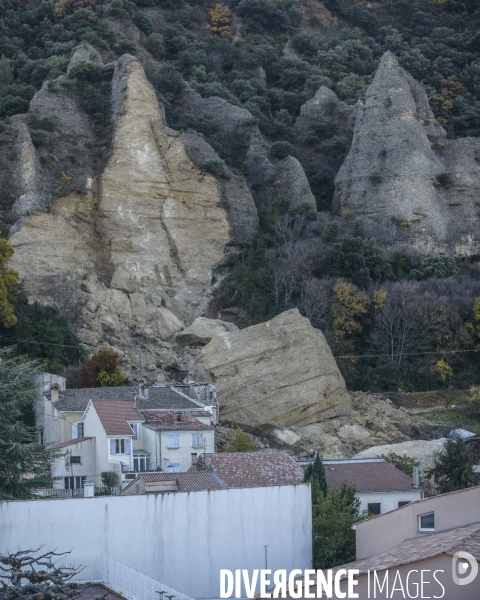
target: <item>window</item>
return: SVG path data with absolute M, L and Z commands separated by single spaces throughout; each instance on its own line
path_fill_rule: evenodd
M 138 429 L 139 425 L 136 423 L 132 424 L 129 424 L 133 432 L 133 440 L 138 440 Z
M 71 456 L 70 459 L 70 463 L 73 464 L 81 464 L 81 457 L 79 456 Z
M 38 431 L 39 437 L 38 441 L 40 445 L 44 445 L 44 434 L 43 430 Z
M 167 447 L 170 448 L 179 448 L 179 434 L 177 433 L 168 433 L 168 440 Z
M 203 447 L 204 442 L 202 433 L 193 433 L 192 436 L 193 447 L 198 448 Z
M 381 513 L 381 503 L 369 503 L 368 506 L 368 511 L 373 514 L 378 515 L 382 514 Z
M 84 436 L 84 426 L 83 422 L 78 422 L 76 423 L 72 423 L 72 439 L 76 439 Z
M 110 455 L 125 454 L 131 454 L 131 441 L 129 437 L 124 439 L 110 439 Z
M 168 472 L 172 473 L 176 473 L 179 472 L 179 463 L 169 463 L 167 468 Z
M 419 516 L 419 531 L 433 531 L 435 530 L 434 523 L 434 512 L 422 515 Z
M 84 483 L 86 479 L 86 476 L 78 476 L 76 477 L 65 477 L 64 479 L 65 485 L 65 489 L 70 490 L 79 489 L 83 489 Z
M 398 508 L 402 507 L 410 503 L 410 501 L 399 501 L 398 504 Z
M 142 472 L 151 470 L 151 457 L 146 454 L 134 454 L 133 459 L 133 468 L 135 472 Z

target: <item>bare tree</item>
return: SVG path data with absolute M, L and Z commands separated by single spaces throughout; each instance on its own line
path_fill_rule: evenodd
M 52 551 L 37 555 L 41 547 L 34 550 L 26 550 L 6 555 L 0 555 L 0 600 L 37 600 L 41 598 L 45 600 L 66 600 L 77 596 L 80 591 L 79 585 L 70 580 L 81 571 L 84 567 L 60 567 L 56 564 L 61 557 L 70 554 L 69 552 L 59 553 Z M 29 583 L 23 584 L 24 579 Z
M 400 364 L 408 352 L 414 350 L 418 336 L 416 329 L 418 310 L 418 304 L 415 292 L 416 285 L 412 283 L 406 284 L 387 284 L 383 289 L 388 292 L 385 303 L 375 314 L 372 338 L 376 349 L 381 352 L 387 354 L 390 361 Z
M 298 304 L 298 308 L 302 315 L 309 319 L 312 325 L 323 330 L 326 326 L 326 319 L 329 313 L 335 279 L 325 280 L 310 279 L 301 282 L 300 289 L 300 294 Z
M 65 317 L 74 326 L 80 325 L 82 311 L 88 300 L 87 294 L 81 290 L 82 279 L 78 276 L 70 272 L 59 275 L 47 275 L 42 278 L 38 293 L 48 304 L 57 308 L 61 315 Z

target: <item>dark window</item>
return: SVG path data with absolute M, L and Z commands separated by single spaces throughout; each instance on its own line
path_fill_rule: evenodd
M 84 436 L 84 423 L 82 422 L 78 422 L 77 424 L 77 428 L 78 436 L 79 438 Z
M 71 456 L 70 459 L 70 463 L 81 463 L 81 457 L 79 456 Z
M 75 477 L 66 477 L 64 478 L 65 484 L 65 489 L 82 489 L 85 481 L 86 480 L 86 476 L 77 476 Z
M 422 514 L 419 518 L 419 530 L 422 531 L 434 531 L 435 526 L 434 523 L 434 512 L 423 515 Z
M 381 503 L 369 503 L 368 506 L 368 511 L 373 514 L 378 515 L 382 514 L 381 513 Z
M 410 503 L 410 501 L 399 501 L 398 504 L 398 508 L 402 507 Z

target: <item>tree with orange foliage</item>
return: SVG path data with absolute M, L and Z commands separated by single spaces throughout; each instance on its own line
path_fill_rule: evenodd
M 232 37 L 231 24 L 231 12 L 229 8 L 223 4 L 217 2 L 209 12 L 211 24 L 207 24 L 207 29 L 223 38 L 228 38 Z

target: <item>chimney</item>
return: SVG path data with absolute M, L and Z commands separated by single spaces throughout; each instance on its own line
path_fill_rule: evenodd
M 137 408 L 137 396 L 138 395 L 134 394 L 133 401 L 133 408 Z
M 57 383 L 56 383 L 52 385 L 50 389 L 51 391 L 51 401 L 53 402 L 57 402 L 59 398 L 60 385 Z
M 175 418 L 175 424 L 177 424 L 181 423 L 182 419 L 182 415 L 181 412 L 177 412 Z
M 420 479 L 419 466 L 420 461 L 418 456 L 414 456 L 413 477 L 413 484 L 415 487 L 419 487 L 420 483 Z
M 148 398 L 149 396 L 149 386 L 145 384 L 144 383 L 143 392 L 144 397 Z
M 197 453 L 191 453 L 191 456 L 192 468 L 195 468 L 192 470 L 196 470 L 197 465 L 198 461 L 198 457 Z

